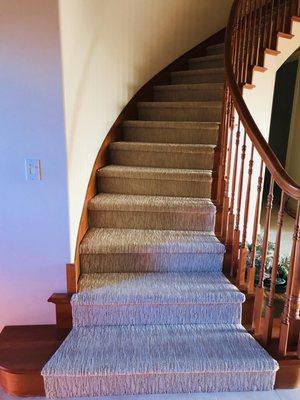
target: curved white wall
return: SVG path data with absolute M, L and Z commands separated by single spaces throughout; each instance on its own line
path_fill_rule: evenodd
M 71 255 L 73 256 L 79 222 L 88 181 L 96 155 L 102 142 L 116 118 L 135 92 L 154 75 L 176 58 L 226 25 L 232 0 L 60 0 L 60 20 L 62 49 L 67 145 L 70 226 L 71 244 Z

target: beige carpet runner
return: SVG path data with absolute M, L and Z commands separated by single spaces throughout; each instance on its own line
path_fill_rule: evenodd
M 222 274 L 222 263 L 225 249 L 214 234 L 216 208 L 211 198 L 213 162 L 221 115 L 224 77 L 223 44 L 207 48 L 207 56 L 188 60 L 189 70 L 172 72 L 172 84 L 154 87 L 154 102 L 138 103 L 139 121 L 125 121 L 123 128 L 123 142 L 110 143 L 110 164 L 98 171 L 98 194 L 89 204 L 89 229 L 81 244 L 79 292 L 72 296 L 73 329 L 62 345 L 42 370 L 48 397 L 73 397 L 113 395 L 229 391 L 271 390 L 273 386 L 278 365 L 241 326 L 241 307 L 245 297 Z

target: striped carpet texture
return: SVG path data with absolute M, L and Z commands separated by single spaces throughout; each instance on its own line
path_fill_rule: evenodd
M 215 149 L 221 116 L 224 76 L 224 48 L 222 44 L 207 48 L 207 56 L 188 60 L 189 70 L 171 73 L 171 85 L 154 86 L 154 102 L 138 103 L 138 121 L 125 121 L 123 128 L 123 141 L 111 143 L 109 148 L 111 164 L 99 170 L 97 176 L 99 193 L 89 202 L 89 229 L 80 245 L 80 269 L 79 290 L 72 298 L 73 329 L 62 345 L 44 367 L 42 371 L 47 396 L 55 398 L 148 394 L 269 390 L 273 388 L 278 365 L 241 325 L 241 314 L 244 295 L 221 274 L 225 248 L 214 233 L 216 210 L 211 194 L 212 188 Z

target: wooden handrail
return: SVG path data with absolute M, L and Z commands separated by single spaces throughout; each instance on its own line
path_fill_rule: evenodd
M 234 0 L 230 15 L 225 38 L 225 64 L 227 83 L 236 109 L 249 137 L 254 145 L 255 148 L 263 160 L 268 170 L 269 170 L 278 186 L 288 195 L 296 200 L 300 200 L 300 186 L 290 177 L 261 133 L 248 108 L 242 96 L 241 90 L 236 81 L 233 69 L 232 60 L 232 49 L 231 42 L 234 32 L 235 20 L 240 0 Z
M 218 202 L 223 205 L 222 214 L 222 239 L 226 238 L 227 252 L 225 266 L 238 286 L 246 291 L 250 296 L 254 296 L 252 318 L 252 327 L 255 334 L 262 335 L 263 344 L 267 345 L 272 339 L 274 312 L 274 301 L 281 259 L 280 248 L 281 232 L 284 221 L 285 200 L 287 196 L 297 201 L 298 209 L 293 238 L 291 233 L 291 241 L 293 248 L 289 259 L 284 264 L 290 263 L 286 288 L 286 296 L 279 337 L 278 353 L 282 356 L 286 355 L 289 348 L 298 344 L 300 321 L 300 243 L 299 225 L 300 186 L 289 176 L 260 131 L 243 98 L 243 88 L 252 83 L 250 79 L 254 68 L 258 71 L 268 71 L 264 66 L 264 54 L 278 56 L 277 39 L 282 38 L 295 40 L 289 29 L 294 22 L 300 23 L 300 0 L 284 0 L 284 2 L 271 0 L 235 0 L 232 7 L 226 32 L 225 43 L 226 95 L 224 100 L 230 103 L 231 111 L 237 123 L 229 126 L 225 124 L 220 131 L 224 136 L 219 142 L 225 145 L 221 152 L 224 156 L 220 170 L 219 182 L 226 181 L 225 190 L 219 190 Z M 273 202 L 275 182 L 281 190 L 281 196 L 275 244 L 271 244 L 269 240 Z M 262 185 L 266 169 L 271 175 L 270 182 L 265 182 L 269 189 L 266 204 L 262 202 Z M 258 231 L 262 206 L 265 207 L 263 235 L 259 238 Z M 265 318 L 263 318 L 264 300 L 268 287 L 270 287 Z M 256 193 L 252 189 L 252 174 L 257 182 Z M 246 177 L 245 158 L 249 162 L 248 177 Z M 252 235 L 248 226 L 249 222 L 253 224 Z M 240 219 L 243 217 L 244 224 L 241 230 Z M 295 41 L 292 46 L 298 47 Z M 223 110 L 228 109 L 224 104 Z M 255 166 L 260 168 L 253 168 L 255 159 Z M 218 184 L 221 189 L 224 185 Z M 227 152 L 231 157 L 226 157 Z

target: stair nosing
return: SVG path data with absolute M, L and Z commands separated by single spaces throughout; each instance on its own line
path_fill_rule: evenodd
M 210 144 L 193 144 L 161 143 L 141 142 L 119 141 L 116 142 L 111 142 L 109 148 L 113 151 L 140 151 L 152 153 L 159 153 L 194 154 L 198 154 L 209 153 L 211 156 L 214 152 L 216 145 Z
M 222 108 L 222 101 L 154 101 L 150 102 L 138 102 L 137 106 L 139 107 L 137 108 L 171 108 L 175 109 L 179 108 L 183 109 L 196 108 Z
M 215 88 L 216 86 L 221 88 L 222 89 L 224 85 L 222 82 L 214 82 L 210 83 L 197 83 L 179 84 L 159 85 L 155 85 L 154 88 L 155 91 L 174 90 L 174 91 L 179 90 L 199 90 Z
M 217 54 L 209 55 L 197 57 L 190 58 L 188 61 L 190 64 L 201 62 L 205 62 L 217 60 L 224 60 L 225 56 L 224 57 L 224 53 L 219 53 Z
M 211 130 L 219 129 L 221 122 L 199 121 L 160 121 L 138 120 L 127 120 L 123 122 L 123 126 L 128 127 L 132 127 L 146 125 L 145 127 L 148 129 L 166 128 L 167 129 L 187 129 L 203 128 Z M 190 125 L 190 127 L 184 127 L 184 125 Z M 170 128 L 173 124 L 174 126 Z
M 219 67 L 221 68 L 212 68 L 188 70 L 177 71 L 173 71 L 171 74 L 174 76 L 178 76 L 193 75 L 199 75 L 206 74 L 221 73 L 221 72 L 225 74 L 225 68 L 223 67 Z

